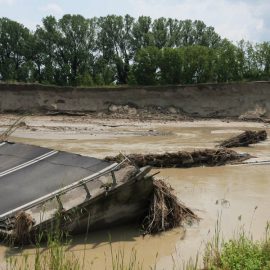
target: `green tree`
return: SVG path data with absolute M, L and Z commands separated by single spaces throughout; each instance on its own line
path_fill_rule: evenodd
M 238 81 L 243 79 L 243 69 L 244 55 L 242 51 L 235 45 L 226 39 L 224 39 L 221 44 L 215 51 L 216 59 L 215 70 L 217 81 L 220 82 Z
M 65 15 L 58 21 L 59 41 L 57 51 L 57 66 L 59 67 L 61 74 L 59 80 L 65 84 L 76 85 L 79 76 L 85 76 L 87 73 L 91 78 L 91 67 L 93 66 L 94 58 L 93 53 L 95 46 L 95 21 L 93 20 L 86 19 L 82 16 L 78 15 Z
M 214 81 L 214 75 L 213 64 L 215 60 L 214 57 L 213 50 L 209 48 L 203 46 L 197 45 L 192 46 L 188 46 L 181 49 L 183 54 L 183 72 L 182 83 L 202 83 L 212 81 Z
M 55 76 L 55 70 L 57 65 L 56 60 L 56 55 L 58 52 L 60 34 L 58 30 L 58 27 L 56 18 L 52 16 L 44 17 L 42 26 L 38 26 L 34 34 L 33 50 L 34 52 L 33 58 L 35 66 L 35 76 L 38 81 L 52 84 L 56 83 Z
M 154 47 L 149 47 L 139 50 L 135 57 L 134 62 L 133 69 L 133 73 L 135 77 L 136 82 L 141 85 L 153 85 L 158 84 L 159 80 L 159 75 L 158 70 L 159 72 L 160 51 L 158 48 Z
M 93 80 L 90 74 L 88 73 L 83 73 L 85 74 L 81 74 L 77 76 L 77 78 L 76 85 L 79 86 L 93 86 L 94 84 Z
M 116 77 L 119 84 L 126 84 L 127 82 L 130 65 L 130 61 L 133 56 L 131 48 L 131 41 L 132 35 L 131 33 L 134 20 L 131 16 L 127 15 L 125 17 L 113 15 L 111 15 L 104 17 L 100 17 L 98 20 L 98 26 L 99 28 L 97 41 L 97 45 L 106 65 L 114 65 L 117 73 Z
M 243 72 L 243 78 L 249 80 L 259 79 L 261 75 L 261 71 L 258 64 L 258 54 L 256 49 L 251 42 L 245 42 L 244 40 L 240 40 L 242 41 L 238 42 L 238 47 L 241 52 L 243 56 L 242 68 Z
M 113 84 L 116 80 L 116 73 L 115 66 L 107 63 L 101 55 L 100 57 L 96 57 L 95 62 L 93 68 L 93 75 L 94 83 L 98 85 L 109 85 Z
M 136 22 L 134 22 L 132 30 L 132 48 L 133 54 L 136 54 L 140 49 L 145 48 L 150 46 L 154 46 L 154 39 L 152 31 L 152 20 L 150 17 L 144 16 L 140 16 Z
M 221 41 L 221 40 L 220 36 L 216 33 L 214 28 L 212 27 L 207 27 L 203 21 L 197 20 L 193 22 L 193 44 L 195 45 L 199 45 L 211 48 L 215 48 L 219 46 Z
M 186 20 L 184 21 L 179 21 L 179 25 L 178 29 L 179 33 L 178 43 L 175 45 L 178 47 L 193 45 L 194 44 L 193 29 L 192 21 L 190 20 Z
M 168 46 L 168 40 L 169 42 L 168 36 L 167 21 L 164 17 L 154 20 L 152 27 L 152 30 L 154 42 L 154 44 L 157 48 L 161 49 Z
M 182 82 L 184 78 L 183 77 L 183 57 L 184 57 L 182 49 L 164 48 L 161 53 L 160 64 L 160 69 L 161 83 L 164 84 L 178 84 Z
M 167 47 L 171 47 L 172 48 L 176 47 L 180 45 L 180 35 L 179 22 L 178 20 L 169 18 L 167 21 Z
M 29 30 L 21 24 L 18 23 L 7 18 L 0 18 L 0 73 L 2 80 L 9 80 L 28 81 L 29 77 L 28 69 L 31 65 L 31 58 L 30 60 L 31 52 L 31 34 Z
M 215 48 L 220 45 L 221 39 L 219 35 L 215 31 L 214 27 L 207 27 L 204 22 L 199 20 L 193 21 L 189 20 L 179 21 L 173 21 L 169 21 L 170 32 L 171 32 L 170 36 L 172 36 L 176 47 L 183 47 L 193 45 L 199 45 L 211 48 Z
M 257 61 L 259 68 L 261 71 L 261 78 L 265 79 L 269 79 L 270 77 L 270 42 L 264 42 L 260 44 L 258 44 L 256 45 L 257 57 Z

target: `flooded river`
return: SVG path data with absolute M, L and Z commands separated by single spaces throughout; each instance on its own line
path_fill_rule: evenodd
M 189 227 L 175 229 L 157 236 L 150 236 L 142 237 L 138 229 L 132 226 L 119 227 L 110 230 L 91 233 L 87 236 L 76 237 L 68 250 L 83 260 L 84 257 L 86 264 L 92 264 L 92 269 L 111 269 L 111 247 L 114 253 L 123 250 L 126 256 L 135 251 L 138 259 L 143 262 L 144 270 L 156 264 L 158 269 L 171 269 L 175 266 L 180 268 L 191 257 L 195 258 L 197 253 L 202 254 L 205 243 L 213 236 L 217 220 L 220 216 L 222 233 L 225 238 L 230 237 L 243 227 L 257 239 L 263 237 L 266 224 L 270 217 L 269 209 L 270 205 L 270 165 L 246 164 L 244 165 L 216 167 L 212 168 L 206 167 L 187 169 L 161 169 L 159 177 L 164 179 L 174 188 L 180 200 L 194 210 L 201 219 L 200 223 Z M 199 148 L 213 148 L 220 140 L 239 133 L 247 129 L 257 129 L 264 128 L 269 132 L 268 125 L 260 123 L 209 121 L 179 122 L 134 122 L 126 120 L 105 120 L 57 117 L 33 117 L 25 118 L 26 126 L 16 131 L 10 139 L 19 142 L 23 142 L 98 157 L 122 153 L 142 153 L 184 150 L 191 150 Z M 247 148 L 241 148 L 236 151 L 251 153 L 261 161 L 270 160 L 270 141 L 268 140 L 260 144 Z M 2 130 L 14 118 L 10 116 L 2 119 Z M 2 246 L 0 254 L 0 258 L 3 262 L 6 254 L 11 254 Z M 23 251 L 32 254 L 34 250 Z

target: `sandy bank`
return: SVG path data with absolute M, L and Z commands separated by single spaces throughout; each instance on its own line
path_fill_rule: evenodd
M 80 88 L 47 86 L 35 84 L 0 84 L 0 112 L 40 113 L 38 114 L 57 113 L 81 114 L 88 113 L 101 117 L 105 117 L 141 119 L 161 118 L 166 119 L 208 118 L 234 118 L 247 119 L 270 118 L 270 82 L 252 82 L 246 83 L 210 84 L 169 86 L 131 87 L 109 88 Z

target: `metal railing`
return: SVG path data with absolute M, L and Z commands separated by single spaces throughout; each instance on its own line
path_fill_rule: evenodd
M 68 192 L 77 188 L 83 186 L 86 192 L 86 198 L 89 199 L 91 198 L 91 194 L 86 184 L 110 173 L 112 177 L 112 185 L 113 187 L 117 185 L 117 180 L 114 173 L 121 165 L 129 159 L 125 159 L 120 163 L 114 163 L 111 165 L 102 170 L 97 173 L 91 175 L 71 184 L 55 191 L 37 199 L 21 206 L 5 213 L 1 215 L 0 216 L 0 221 L 3 221 L 9 218 L 15 214 L 20 211 L 26 211 L 34 207 L 44 204 L 49 201 L 53 199 L 57 199 L 60 209 L 62 205 L 62 203 L 60 197 Z

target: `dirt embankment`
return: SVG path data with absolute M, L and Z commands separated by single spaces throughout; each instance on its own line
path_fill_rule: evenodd
M 257 120 L 270 118 L 270 82 L 253 82 L 251 83 L 211 84 L 171 86 L 131 87 L 107 88 L 79 88 L 47 86 L 35 84 L 0 84 L 0 112 L 21 112 L 47 114 L 70 114 L 80 115 L 89 113 L 100 117 L 153 119 L 162 117 L 166 119 L 209 118 L 239 118 L 242 120 Z

